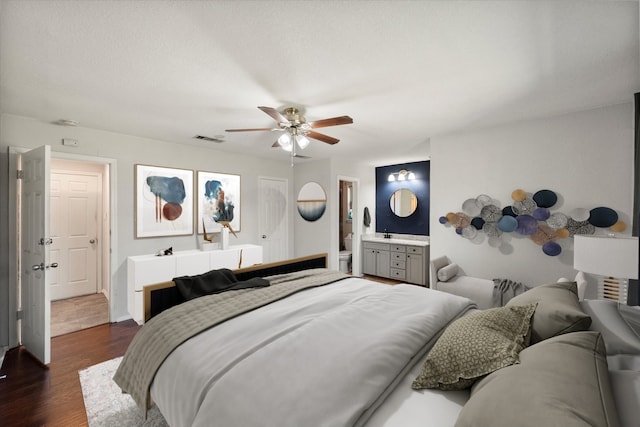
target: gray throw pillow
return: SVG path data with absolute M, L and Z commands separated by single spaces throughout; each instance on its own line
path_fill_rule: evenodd
M 588 330 L 591 323 L 591 317 L 582 310 L 578 301 L 577 286 L 575 282 L 555 283 L 537 286 L 511 299 L 505 306 L 520 305 L 539 303 L 531 322 L 531 345 L 559 334 L 571 332 Z
M 524 349 L 520 354 L 520 363 L 494 372 L 476 382 L 471 391 L 471 396 L 460 412 L 455 427 L 489 426 L 494 427 L 536 427 L 547 426 L 570 427 L 616 427 L 620 426 L 609 376 L 603 340 L 598 332 L 586 331 L 565 334 L 554 337 Z
M 531 317 L 536 309 L 536 303 L 523 306 L 500 307 L 476 312 L 458 319 L 448 326 L 429 353 L 420 373 L 411 385 L 413 389 L 434 388 L 445 390 L 457 390 L 470 387 L 478 378 L 496 370 L 518 362 L 518 353 L 528 345 L 528 335 Z

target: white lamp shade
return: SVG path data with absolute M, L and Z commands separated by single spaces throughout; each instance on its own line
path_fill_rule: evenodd
M 282 149 L 286 151 L 292 151 L 292 148 L 291 137 L 288 133 L 284 133 L 278 138 L 278 142 Z
M 298 135 L 297 137 L 296 135 L 296 141 L 300 149 L 304 149 L 308 146 L 310 142 L 308 138 L 302 135 Z
M 589 273 L 627 279 L 638 279 L 638 272 L 639 242 L 637 237 L 619 237 L 584 235 L 574 235 L 574 269 Z

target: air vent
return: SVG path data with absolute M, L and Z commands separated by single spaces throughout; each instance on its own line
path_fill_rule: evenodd
M 215 142 L 216 143 L 220 143 L 224 142 L 224 135 L 217 135 L 213 137 L 211 137 L 200 135 L 195 135 L 193 138 L 205 141 Z

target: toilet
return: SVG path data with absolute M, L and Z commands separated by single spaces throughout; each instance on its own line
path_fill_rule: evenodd
M 344 240 L 345 250 L 339 252 L 339 269 L 341 272 L 348 273 L 351 271 L 352 249 L 352 233 L 349 233 Z

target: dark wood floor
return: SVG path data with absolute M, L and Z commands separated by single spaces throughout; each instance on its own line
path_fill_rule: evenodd
M 78 371 L 98 363 L 123 355 L 139 327 L 136 323 L 131 321 L 102 325 L 53 338 L 51 346 L 51 362 L 48 368 L 41 365 L 25 350 L 20 347 L 7 352 L 0 374 L 0 378 L 5 375 L 5 379 L 0 379 L 0 426 L 86 426 L 87 422 Z

